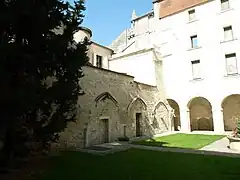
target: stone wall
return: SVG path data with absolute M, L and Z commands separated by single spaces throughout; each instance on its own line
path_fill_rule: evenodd
M 234 130 L 235 127 L 236 129 L 237 121 L 240 120 L 240 95 L 235 94 L 228 97 L 223 101 L 222 105 L 223 111 L 224 125 L 225 131 L 230 131 Z
M 207 99 L 200 97 L 199 97 L 192 100 L 189 106 L 190 113 L 191 129 L 192 130 L 200 130 L 213 131 L 214 129 L 213 124 L 213 120 L 212 109 L 211 105 Z
M 126 135 L 131 138 L 136 136 L 136 113 L 141 113 L 140 124 L 140 129 L 141 135 L 146 135 L 151 136 L 155 134 L 170 130 L 169 117 L 169 106 L 164 96 L 163 92 L 159 91 L 160 88 L 135 82 L 134 77 L 111 71 L 89 66 L 83 67 L 85 76 L 82 78 L 80 83 L 83 88 L 85 95 L 79 97 L 79 108 L 77 121 L 74 123 L 70 123 L 64 133 L 61 134 L 60 141 L 61 145 L 72 144 L 79 148 L 83 147 L 84 145 L 89 146 L 106 142 L 106 136 L 108 136 L 107 140 L 111 142 L 116 140 L 120 137 L 124 137 L 124 131 Z M 157 123 L 157 127 L 153 125 Z

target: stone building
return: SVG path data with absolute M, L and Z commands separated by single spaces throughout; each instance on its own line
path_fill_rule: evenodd
M 153 0 L 153 10 L 141 16 L 137 16 L 137 12 L 134 11 L 131 21 L 131 27 L 123 32 L 110 46 L 116 53 L 109 60 L 109 66 L 112 70 L 134 76 L 136 81 L 143 82 L 147 84 L 156 85 L 156 71 L 153 71 L 153 60 L 151 56 L 146 53 L 137 53 L 140 52 L 146 52 L 149 48 L 157 47 L 160 55 L 162 79 L 161 80 L 166 97 L 175 111 L 175 116 L 176 126 L 180 126 L 182 131 L 187 132 L 199 130 L 213 131 L 217 133 L 222 133 L 225 131 L 230 131 L 235 128 L 236 122 L 240 117 L 240 86 L 239 71 L 240 63 L 239 59 L 240 53 L 239 49 L 240 43 L 240 27 L 238 19 L 240 12 L 240 0 Z M 147 68 L 148 76 L 142 76 L 141 72 L 145 71 Z M 128 64 L 138 64 L 137 70 L 134 66 L 128 66 Z M 129 37 L 124 39 L 124 36 Z
M 174 126 L 172 119 L 172 110 L 165 98 L 165 96 L 161 79 L 161 62 L 159 58 L 159 53 L 156 48 L 151 48 L 145 51 L 136 53 L 145 54 L 152 59 L 151 71 L 156 71 L 155 81 L 155 85 L 147 84 L 135 81 L 134 77 L 125 73 L 116 72 L 110 69 L 109 59 L 113 57 L 114 51 L 107 47 L 92 42 L 88 51 L 89 61 L 91 65 L 83 66 L 84 77 L 80 81 L 81 86 L 85 94 L 79 97 L 79 109 L 76 122 L 68 124 L 67 128 L 61 135 L 60 142 L 61 146 L 67 146 L 68 148 L 72 146 L 79 148 L 90 146 L 103 143 L 116 141 L 119 138 L 126 136 L 130 138 L 142 136 L 150 136 L 172 130 Z M 91 29 L 83 28 L 74 36 L 77 42 L 82 41 L 85 37 L 90 38 L 91 36 Z M 148 75 L 148 70 L 142 72 L 143 77 Z
M 240 0 L 153 0 L 153 10 L 139 17 L 134 10 L 131 21 L 131 27 L 122 32 L 112 43 L 108 48 L 93 42 L 89 49 L 90 62 L 93 66 L 84 67 L 85 76 L 81 82 L 86 94 L 79 98 L 80 106 L 77 124 L 70 124 L 62 138 L 79 146 L 87 146 L 115 140 L 119 137 L 126 135 L 130 137 L 145 135 L 152 135 L 168 131 L 178 130 L 182 132 L 201 131 L 213 131 L 218 134 L 234 129 L 236 122 L 240 117 L 240 81 L 239 77 L 240 67 L 239 55 L 240 37 L 240 27 L 238 20 L 240 13 Z M 81 35 L 90 37 L 91 33 L 84 30 L 76 35 L 76 42 L 82 39 Z

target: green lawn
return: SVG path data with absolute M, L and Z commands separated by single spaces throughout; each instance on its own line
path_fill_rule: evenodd
M 210 135 L 192 134 L 182 134 L 178 133 L 180 134 L 175 134 L 151 139 L 133 142 L 133 144 L 137 144 L 144 145 L 153 146 L 172 147 L 184 148 L 195 149 L 199 149 L 211 143 L 224 137 L 225 136 L 217 135 Z
M 189 180 L 216 180 L 240 179 L 240 158 L 235 158 L 212 156 L 164 152 L 146 150 L 134 149 L 130 149 L 127 151 L 121 152 L 105 156 L 100 156 L 77 152 L 67 152 L 63 153 L 58 157 L 51 158 L 51 165 L 38 180 L 162 180 L 174 180 L 178 179 Z

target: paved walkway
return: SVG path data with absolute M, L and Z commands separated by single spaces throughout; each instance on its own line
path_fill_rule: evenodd
M 159 151 L 166 152 L 174 152 L 181 153 L 194 154 L 211 155 L 221 156 L 236 157 L 240 158 L 240 153 L 232 152 L 223 152 L 207 150 L 195 150 L 191 149 L 177 148 L 161 147 L 148 146 L 138 145 L 130 145 L 131 148 L 135 148 L 149 150 Z
M 117 152 L 126 150 L 130 148 L 129 143 L 127 142 L 111 142 L 113 143 L 108 143 L 92 146 L 94 147 L 83 149 L 79 149 L 79 151 L 84 152 L 86 152 L 94 154 L 104 155 L 111 154 Z M 99 147 L 101 148 L 105 148 L 105 151 L 104 149 L 99 151 Z M 95 147 L 97 148 L 94 148 Z
M 233 153 L 240 154 L 240 152 L 236 151 L 233 150 L 228 148 L 229 144 L 229 141 L 226 137 L 220 140 L 216 141 L 213 143 L 202 148 L 201 150 L 210 151 L 224 152 L 229 153 Z

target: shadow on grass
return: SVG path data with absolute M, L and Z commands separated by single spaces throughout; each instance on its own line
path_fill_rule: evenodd
M 161 141 L 156 141 L 155 139 L 151 138 L 147 140 L 135 141 L 133 141 L 132 144 L 139 145 L 151 146 L 160 147 L 168 147 L 164 145 L 168 144 L 169 144 L 169 143 Z

